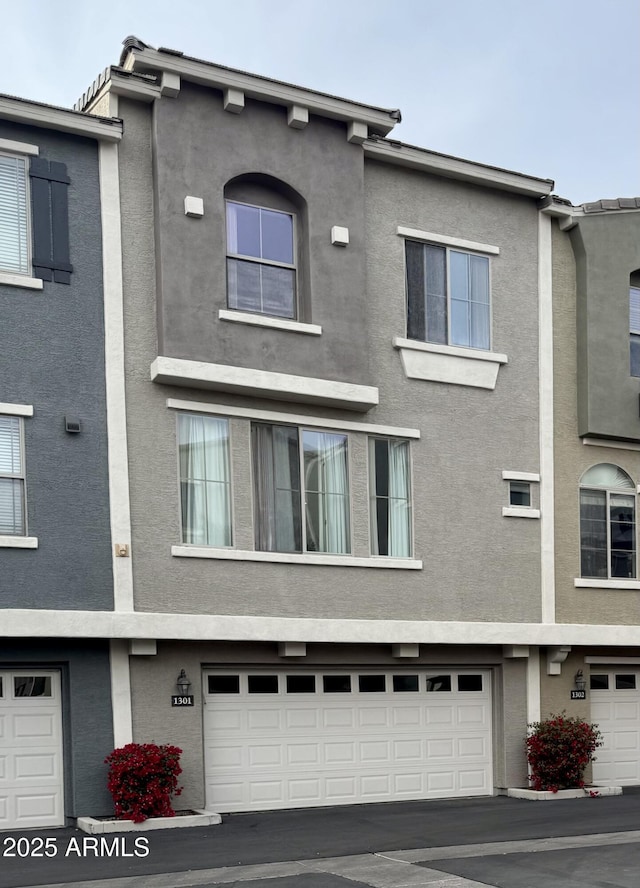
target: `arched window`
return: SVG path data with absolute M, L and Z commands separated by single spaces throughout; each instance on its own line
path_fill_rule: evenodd
M 616 578 L 635 579 L 637 575 L 636 569 L 635 486 L 632 480 L 622 469 L 612 464 L 605 463 L 594 466 L 585 472 L 580 483 L 581 576 L 585 578 Z
M 227 293 L 228 309 L 295 320 L 301 319 L 301 291 L 300 245 L 304 224 L 304 202 L 296 192 L 284 183 L 265 175 L 247 174 L 232 180 L 225 188 L 227 260 Z

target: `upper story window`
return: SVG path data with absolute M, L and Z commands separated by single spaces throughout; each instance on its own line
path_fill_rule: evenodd
M 227 200 L 226 206 L 227 224 L 227 280 L 229 308 L 253 313 L 293 319 L 297 317 L 296 299 L 295 222 L 293 214 L 273 209 Z
M 349 554 L 351 550 L 350 523 L 350 503 L 347 435 L 281 425 L 252 423 L 254 490 L 255 546 L 257 550 L 279 552 L 311 552 Z
M 580 485 L 581 576 L 585 578 L 618 578 L 633 579 L 637 578 L 635 513 L 636 505 L 635 487 L 630 477 L 620 468 L 611 464 L 598 464 L 584 473 Z
M 631 285 L 629 290 L 630 340 L 630 375 L 636 377 L 640 377 L 640 286 L 635 286 Z M 631 277 L 632 281 L 640 276 L 640 272 L 636 272 Z
M 23 422 L 20 417 L 0 415 L 0 535 L 15 536 L 26 536 L 25 481 L 24 458 Z
M 28 197 L 28 170 L 26 157 L 0 152 L 0 271 L 12 274 L 26 275 L 30 273 L 30 267 Z
M 227 419 L 187 414 L 178 414 L 178 443 L 182 528 L 182 539 L 184 543 L 198 545 L 227 547 L 232 545 L 231 522 L 231 484 L 229 450 L 229 428 Z
M 490 286 L 488 257 L 446 246 L 405 240 L 408 312 L 407 335 L 409 339 L 438 344 L 489 350 L 490 346 Z
M 370 517 L 372 554 L 399 557 L 411 557 L 411 518 L 409 456 L 409 446 L 407 441 L 377 437 L 369 439 Z

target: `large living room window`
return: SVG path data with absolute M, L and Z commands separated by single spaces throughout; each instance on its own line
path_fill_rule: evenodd
M 635 487 L 630 477 L 618 466 L 606 463 L 593 466 L 582 476 L 580 489 L 581 577 L 586 578 L 610 579 L 614 578 L 637 579 L 636 552 L 636 524 L 635 520 L 636 500 Z
M 227 284 L 229 308 L 246 312 L 292 319 L 296 318 L 296 288 L 295 233 L 294 216 L 290 213 L 264 207 L 228 200 L 226 204 L 227 238 Z
M 256 422 L 252 424 L 254 487 L 255 544 L 257 550 L 279 552 L 350 553 L 350 506 L 347 438 L 345 434 Z

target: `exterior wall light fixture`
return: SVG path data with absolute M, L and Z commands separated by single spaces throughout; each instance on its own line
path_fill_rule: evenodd
M 582 669 L 578 669 L 574 677 L 575 689 L 579 691 L 585 691 L 586 685 L 586 680 L 584 677 Z
M 177 679 L 176 684 L 178 691 L 179 695 L 183 696 L 187 696 L 189 694 L 189 690 L 191 686 L 191 683 L 184 669 L 181 669 L 180 673 Z

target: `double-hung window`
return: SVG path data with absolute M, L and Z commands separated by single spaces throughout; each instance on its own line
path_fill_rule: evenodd
M 0 271 L 12 274 L 26 275 L 30 273 L 28 194 L 28 176 L 27 157 L 0 152 Z
M 635 487 L 630 477 L 620 468 L 611 464 L 599 464 L 588 470 L 581 479 L 580 496 L 581 574 L 582 578 L 600 578 L 605 579 L 618 578 L 633 579 L 637 578 L 636 555 L 636 523 L 635 518 L 636 500 Z
M 227 227 L 227 283 L 229 308 L 248 312 L 292 319 L 296 318 L 296 275 L 294 217 L 289 213 L 228 200 L 226 205 Z
M 231 521 L 231 488 L 229 446 L 229 427 L 227 419 L 180 413 L 178 417 L 178 438 L 182 531 L 182 542 L 194 545 L 228 547 L 232 545 Z
M 629 291 L 630 313 L 630 375 L 636 377 L 640 377 L 640 287 L 635 286 L 631 286 Z
M 405 240 L 408 311 L 407 338 L 424 342 L 488 350 L 490 346 L 490 281 L 488 257 L 446 246 Z
M 23 429 L 23 422 L 20 417 L 0 415 L 0 535 L 19 536 L 26 536 L 25 483 Z
M 350 553 L 350 505 L 348 463 L 348 444 L 347 435 L 290 426 L 252 423 L 254 486 L 255 545 L 257 550 L 279 552 Z
M 372 554 L 377 555 L 404 557 L 411 557 L 411 522 L 409 446 L 407 441 L 377 437 L 369 439 L 369 469 L 370 517 Z

